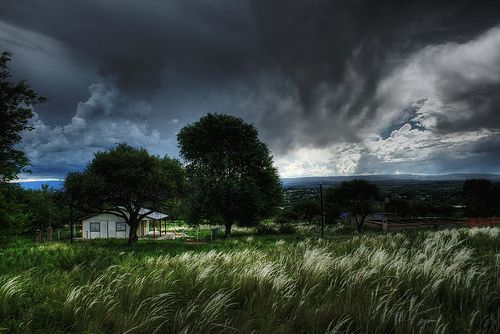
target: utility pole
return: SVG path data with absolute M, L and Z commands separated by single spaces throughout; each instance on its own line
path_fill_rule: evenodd
M 320 198 L 321 216 L 321 238 L 325 237 L 324 236 L 324 227 L 325 223 L 324 218 L 324 213 L 323 196 L 323 189 L 321 181 L 320 184 Z
M 70 207 L 70 242 L 73 243 L 74 236 L 74 232 L 73 215 L 73 194 L 71 194 Z M 82 233 L 83 235 L 83 231 L 82 229 Z

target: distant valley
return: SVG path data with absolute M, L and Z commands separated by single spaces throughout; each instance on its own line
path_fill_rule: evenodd
M 434 175 L 412 174 L 390 174 L 368 175 L 338 176 L 311 177 L 289 178 L 282 178 L 282 183 L 285 188 L 296 187 L 303 187 L 307 188 L 317 186 L 320 184 L 327 185 L 337 185 L 344 181 L 349 181 L 355 179 L 364 179 L 379 185 L 383 185 L 407 183 L 413 184 L 416 183 L 456 181 L 463 181 L 467 179 L 487 179 L 496 182 L 500 182 L 500 174 L 487 174 L 458 173 L 454 174 L 440 174 Z

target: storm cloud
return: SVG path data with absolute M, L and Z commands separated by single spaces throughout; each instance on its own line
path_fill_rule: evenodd
M 89 160 L 94 152 L 124 141 L 147 148 L 154 153 L 177 155 L 175 134 L 182 126 L 208 112 L 235 114 L 256 125 L 262 138 L 269 145 L 282 176 L 325 175 L 364 173 L 441 173 L 461 171 L 497 171 L 500 166 L 498 158 L 500 121 L 500 5 L 495 1 L 295 1 L 291 0 L 233 1 L 56 1 L 26 0 L 22 1 L 0 1 L 0 47 L 14 53 L 13 71 L 16 78 L 26 79 L 50 101 L 35 108 L 34 131 L 26 133 L 21 147 L 28 153 L 36 173 L 52 176 L 79 168 Z

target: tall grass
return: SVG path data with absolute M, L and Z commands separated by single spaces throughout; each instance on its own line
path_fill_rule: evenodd
M 12 324 L 22 314 L 29 313 L 32 306 L 27 300 L 34 290 L 41 297 L 44 293 L 33 287 L 33 281 L 44 282 L 52 289 L 49 293 L 59 304 L 59 311 L 53 313 L 54 324 L 44 323 L 45 328 L 52 326 L 52 331 L 69 332 L 143 333 L 446 333 L 500 333 L 500 245 L 498 228 L 475 228 L 408 234 L 376 234 L 329 240 L 305 239 L 297 242 L 293 238 L 274 240 L 263 248 L 259 236 L 226 241 L 222 249 L 193 250 L 175 254 L 96 254 L 82 245 L 82 249 L 112 265 L 101 266 L 99 262 L 88 262 L 57 273 L 61 287 L 47 280 L 55 279 L 54 272 L 44 272 L 45 279 L 39 276 L 42 271 L 35 269 L 25 276 L 3 275 L 0 281 L 0 307 L 8 306 L 13 298 L 25 301 L 14 308 L 4 307 L 2 324 Z M 25 320 L 23 330 L 37 331 L 36 319 Z M 79 257 L 78 249 L 67 249 L 76 253 L 75 258 Z

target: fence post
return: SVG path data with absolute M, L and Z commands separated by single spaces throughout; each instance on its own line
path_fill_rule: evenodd
M 50 225 L 47 229 L 47 239 L 49 242 L 52 241 L 53 237 L 53 230 L 51 226 Z
M 41 242 L 42 237 L 42 233 L 40 228 L 37 228 L 36 231 L 36 242 Z
M 388 228 L 387 219 L 384 218 L 382 222 L 382 229 L 384 233 L 386 233 Z
M 211 240 L 215 240 L 217 236 L 217 230 L 218 232 L 217 228 L 212 228 L 211 231 Z

